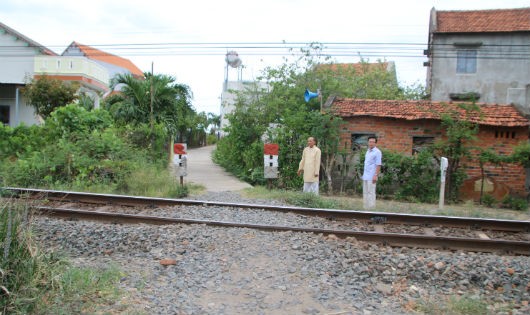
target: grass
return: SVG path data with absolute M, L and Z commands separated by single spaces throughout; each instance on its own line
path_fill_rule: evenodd
M 109 266 L 102 269 L 80 268 L 70 265 L 66 257 L 52 251 L 41 251 L 39 244 L 35 243 L 31 230 L 31 215 L 29 206 L 4 198 L 0 210 L 0 247 L 1 251 L 0 268 L 0 314 L 94 314 L 106 309 L 109 305 L 113 305 L 122 292 L 117 289 L 122 273 L 117 267 Z
M 474 315 L 497 314 L 502 313 L 509 314 L 511 307 L 507 304 L 502 305 L 498 304 L 493 305 L 487 301 L 478 297 L 464 296 L 448 296 L 450 297 L 438 298 L 430 298 L 412 306 L 410 310 L 420 314 L 435 315 L 441 314 L 462 315 Z
M 69 185 L 64 184 L 60 185 L 54 185 L 51 189 L 79 191 L 94 193 L 119 194 L 141 196 L 165 198 L 182 198 L 192 194 L 199 194 L 205 191 L 205 186 L 190 183 L 183 185 L 180 184 L 180 179 L 172 175 L 171 171 L 164 169 L 160 169 L 153 166 L 137 169 L 126 177 L 123 185 L 117 188 L 115 184 L 98 183 L 87 186 L 82 183 Z
M 522 220 L 530 220 L 530 214 L 528 210 L 524 211 L 511 210 L 502 208 L 492 208 L 476 204 L 470 201 L 459 204 L 445 205 L 440 210 L 438 204 L 431 204 L 402 202 L 391 200 L 377 199 L 376 207 L 373 211 L 387 212 L 453 216 Z M 257 186 L 253 188 L 246 189 L 242 192 L 247 198 L 268 199 L 276 199 L 297 206 L 316 208 L 324 208 L 350 210 L 363 210 L 363 202 L 361 196 L 329 196 L 323 195 L 317 196 L 300 192 L 287 191 L 283 190 L 270 190 L 262 186 Z

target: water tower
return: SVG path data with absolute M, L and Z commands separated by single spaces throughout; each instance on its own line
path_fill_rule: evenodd
M 240 81 L 242 78 L 242 68 L 243 70 L 242 61 L 236 51 L 228 51 L 225 58 L 226 63 L 225 82 L 227 82 L 228 78 L 229 68 L 234 68 L 236 69 L 237 77 L 237 81 Z

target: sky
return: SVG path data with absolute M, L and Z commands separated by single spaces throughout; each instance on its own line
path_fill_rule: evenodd
M 322 43 L 335 62 L 359 62 L 361 57 L 370 62 L 381 60 L 394 61 L 399 83 L 403 85 L 424 84 L 426 75 L 423 52 L 427 47 L 430 9 L 443 10 L 471 10 L 530 7 L 530 0 L 374 0 L 368 1 L 334 0 L 321 1 L 309 0 L 269 0 L 265 1 L 243 0 L 222 1 L 218 0 L 169 1 L 155 0 L 74 1 L 70 0 L 1 0 L 0 5 L 0 21 L 20 33 L 59 54 L 74 41 L 129 59 L 143 71 L 175 77 L 177 83 L 188 85 L 193 93 L 192 103 L 197 112 L 220 113 L 221 97 L 224 80 L 255 80 L 265 67 L 276 67 L 284 62 L 284 57 L 290 56 L 289 48 L 294 47 L 296 51 L 310 43 Z M 244 67 L 240 73 L 235 68 L 226 67 L 225 54 L 232 50 L 238 53 Z

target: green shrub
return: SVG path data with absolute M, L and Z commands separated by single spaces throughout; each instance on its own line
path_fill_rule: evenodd
M 385 197 L 393 197 L 398 200 L 402 200 L 412 202 L 422 202 L 433 203 L 437 201 L 439 196 L 439 166 L 433 158 L 432 153 L 427 150 L 422 151 L 414 156 L 406 156 L 401 154 L 383 150 L 383 159 L 382 176 L 378 179 L 377 189 L 378 193 Z M 365 150 L 360 153 L 361 159 L 356 167 L 361 175 L 364 162 L 364 154 Z
M 491 194 L 486 194 L 482 196 L 481 203 L 486 206 L 489 207 L 491 207 L 498 202 L 497 201 Z
M 81 269 L 70 266 L 65 257 L 51 251 L 42 251 L 38 243 L 34 242 L 29 219 L 30 213 L 28 205 L 6 201 L 0 208 L 0 242 L 1 246 L 0 273 L 0 314 L 64 314 L 97 313 L 98 306 L 113 302 L 120 293 L 116 286 L 123 274 L 114 266 L 104 270 Z
M 519 197 L 510 195 L 506 195 L 501 202 L 501 206 L 505 208 L 517 210 L 524 211 L 528 210 L 528 202 L 526 199 Z
M 21 125 L 14 128 L 0 124 L 0 160 L 9 159 L 13 160 L 29 152 L 41 149 L 47 142 L 47 141 L 41 132 L 41 127 L 35 125 L 28 127 L 24 125 Z
M 207 134 L 207 141 L 206 139 L 207 145 L 212 145 L 216 144 L 218 139 L 217 140 L 217 136 L 213 134 L 209 134 L 208 136 Z
M 59 137 L 65 139 L 74 139 L 90 133 L 95 130 L 104 130 L 112 125 L 112 119 L 109 113 L 104 110 L 98 110 L 88 111 L 82 107 L 76 104 L 72 104 L 64 107 L 60 107 L 53 111 L 45 123 L 45 127 L 52 139 Z
M 290 204 L 300 207 L 315 208 L 324 208 L 328 209 L 339 208 L 339 206 L 336 202 L 332 200 L 324 199 L 312 193 L 297 193 L 287 196 L 285 201 Z
M 176 183 L 169 189 L 168 193 L 168 197 L 173 198 L 183 198 L 189 195 L 189 189 L 187 185 L 181 185 L 177 183 Z

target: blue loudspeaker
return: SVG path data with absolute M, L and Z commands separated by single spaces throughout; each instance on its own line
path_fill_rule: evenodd
M 311 99 L 319 96 L 319 93 L 312 92 L 307 89 L 306 88 L 304 95 L 305 102 L 309 102 L 310 99 L 311 101 Z

